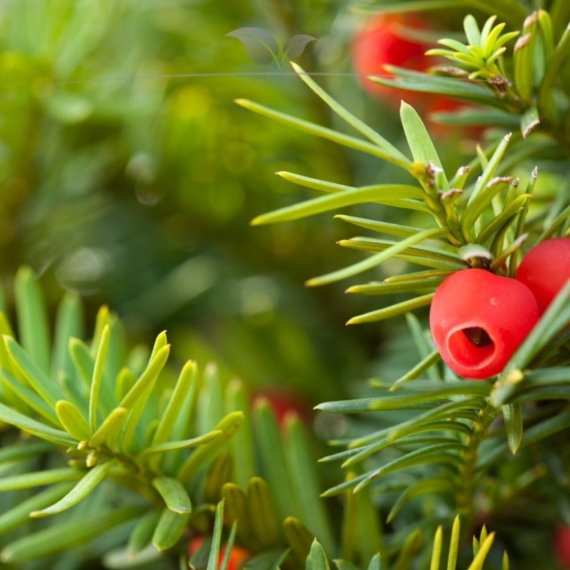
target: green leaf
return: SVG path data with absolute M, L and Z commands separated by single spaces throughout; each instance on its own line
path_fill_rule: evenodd
M 113 410 L 104 420 L 101 425 L 89 439 L 89 445 L 94 449 L 106 444 L 111 448 L 115 442 L 119 440 L 120 436 L 120 430 L 122 426 L 128 418 L 129 412 L 126 408 L 118 407 Z
M 394 257 L 407 260 L 412 259 L 417 263 L 430 263 L 434 265 L 439 264 L 444 269 L 450 267 L 455 270 L 467 268 L 468 264 L 462 260 L 457 254 L 440 248 L 417 245 L 415 246 L 409 246 L 404 253 L 396 253 Z M 397 243 L 392 241 L 374 238 L 362 237 L 357 237 L 347 240 L 342 240 L 337 243 L 344 247 L 368 251 L 383 251 Z M 424 259 L 427 261 L 415 261 L 418 259 Z
M 243 490 L 234 483 L 226 483 L 222 488 L 222 495 L 225 505 L 224 511 L 226 520 L 230 525 L 237 521 L 237 535 L 240 542 L 249 548 L 252 542 L 254 542 L 253 535 L 253 531 L 251 527 L 251 522 L 249 514 L 247 510 L 247 499 Z
M 425 240 L 444 235 L 446 230 L 439 228 L 431 228 L 433 229 L 424 230 L 414 235 L 408 237 L 379 253 L 361 262 L 340 270 L 315 278 L 310 279 L 306 284 L 310 286 L 315 286 L 327 284 L 353 276 L 366 270 L 370 269 L 404 251 L 410 247 Z
M 507 441 L 512 454 L 515 455 L 521 443 L 523 435 L 523 425 L 522 408 L 520 404 L 507 404 L 501 408 L 505 422 L 505 429 L 507 436 Z
M 162 512 L 152 538 L 152 544 L 160 551 L 173 547 L 181 537 L 187 525 L 190 514 L 181 514 L 165 508 Z
M 164 500 L 168 508 L 173 511 L 181 514 L 188 513 L 192 511 L 190 500 L 186 491 L 180 482 L 170 477 L 163 476 L 153 479 L 152 484 L 154 488 L 158 491 Z
M 109 511 L 95 513 L 89 515 L 89 524 L 78 524 L 77 520 L 73 519 L 54 525 L 35 533 L 16 540 L 4 548 L 0 554 L 0 559 L 6 563 L 16 564 L 66 550 L 83 544 L 121 524 L 137 517 L 144 511 L 144 507 L 136 506 L 116 508 Z
M 404 570 L 409 568 L 412 566 L 413 562 L 420 552 L 424 542 L 423 535 L 420 529 L 416 528 L 408 536 L 404 544 L 399 551 L 399 554 L 393 567 L 394 570 Z
M 540 122 L 539 113 L 536 107 L 531 107 L 522 115 L 520 125 L 521 132 L 524 139 L 528 137 L 533 130 L 540 126 Z
M 152 441 L 153 445 L 161 444 L 167 441 L 181 412 L 184 402 L 184 397 L 191 389 L 192 384 L 196 381 L 196 372 L 197 370 L 195 361 L 187 361 L 181 372 L 173 392 L 166 409 L 161 417 Z
M 62 512 L 76 505 L 88 496 L 102 481 L 114 465 L 114 461 L 109 461 L 100 463 L 88 471 L 75 487 L 63 498 L 49 507 L 30 513 L 30 517 L 43 517 L 48 516 Z
M 441 161 L 422 120 L 413 107 L 402 101 L 400 109 L 400 115 L 407 141 L 415 161 L 423 164 L 427 166 L 430 162 L 443 169 Z M 449 190 L 449 185 L 444 176 L 445 184 L 442 190 Z
M 433 478 L 421 479 L 408 486 L 401 494 L 393 505 L 387 517 L 386 522 L 389 523 L 395 518 L 405 504 L 414 499 L 425 494 L 436 493 L 442 494 L 455 492 L 446 478 Z
M 211 431 L 224 416 L 224 408 L 223 393 L 220 379 L 217 367 L 212 361 L 205 368 L 200 392 L 198 396 L 197 415 L 196 419 L 198 431 L 203 432 Z
M 79 336 L 83 329 L 83 320 L 82 307 L 79 296 L 73 293 L 67 292 L 62 299 L 58 308 L 52 357 L 52 378 L 57 378 L 62 372 L 69 377 L 74 376 L 75 371 L 69 353 L 68 346 L 70 338 Z
M 59 427 L 60 423 L 56 414 L 54 411 L 37 392 L 30 389 L 15 378 L 11 373 L 4 369 L 0 370 L 0 377 L 3 384 L 23 402 L 38 413 L 55 426 Z
M 71 403 L 65 400 L 61 400 L 56 403 L 55 409 L 59 420 L 67 432 L 71 435 L 78 441 L 85 441 L 89 439 L 91 435 L 89 427 L 86 421 L 79 410 Z
M 457 80 L 456 78 L 440 77 L 393 66 L 388 65 L 384 68 L 396 78 L 392 80 L 375 77 L 370 77 L 371 80 L 384 85 L 419 92 L 444 95 L 494 107 L 504 108 L 505 104 L 497 98 L 492 95 L 490 91 L 479 85 L 470 82 Z
M 0 478 L 0 492 L 34 487 L 69 481 L 74 481 L 82 477 L 83 473 L 77 470 L 68 468 L 61 468 L 57 469 L 53 469 L 32 473 L 27 473 L 6 477 Z
M 276 511 L 274 497 L 268 484 L 262 479 L 258 477 L 254 477 L 250 482 L 248 488 L 247 500 L 248 510 L 254 535 L 263 549 L 270 549 L 279 546 L 281 542 L 281 532 L 279 524 L 279 518 Z
M 570 52 L 570 29 L 566 26 L 561 38 L 556 47 L 547 67 L 539 89 L 538 98 L 538 108 L 551 119 L 557 119 L 558 110 L 555 101 L 555 85 L 560 75 L 561 68 Z M 557 21 L 553 18 L 554 25 L 561 25 Z M 566 19 L 564 25 L 568 20 Z
M 287 516 L 292 515 L 296 516 L 300 514 L 300 507 L 293 493 L 290 475 L 287 470 L 287 465 L 285 459 L 284 448 L 276 418 L 270 405 L 266 399 L 258 398 L 254 405 L 254 417 L 255 433 L 263 469 L 268 483 L 275 496 L 281 520 Z
M 354 490 L 355 494 L 368 485 L 374 480 L 381 476 L 420 465 L 439 462 L 460 462 L 459 454 L 448 453 L 446 452 L 462 451 L 466 448 L 464 445 L 450 441 L 450 442 L 431 445 L 415 450 L 389 462 L 368 474 L 366 478 L 355 486 Z
M 397 184 L 387 184 L 361 187 L 351 191 L 333 193 L 279 209 L 269 213 L 261 215 L 252 220 L 251 225 L 260 225 L 294 220 L 340 208 L 362 203 L 370 202 L 412 209 L 428 209 L 421 203 L 417 203 L 412 200 L 423 200 L 424 194 L 422 190 L 416 186 Z
M 216 508 L 216 514 L 214 523 L 214 527 L 212 535 L 212 543 L 208 559 L 207 570 L 218 570 L 220 549 L 223 525 L 224 501 L 221 501 Z
M 430 570 L 439 570 L 440 562 L 441 558 L 442 544 L 442 537 L 443 533 L 440 525 L 437 530 L 434 538 L 432 555 L 430 567 Z
M 205 501 L 212 504 L 217 503 L 222 497 L 222 490 L 225 484 L 229 482 L 232 477 L 232 473 L 234 461 L 230 453 L 227 451 L 220 454 L 210 465 L 206 474 L 203 487 L 203 496 Z
M 287 517 L 284 522 L 283 526 L 286 539 L 290 546 L 292 554 L 298 563 L 304 562 L 309 555 L 312 543 L 315 537 L 304 525 L 301 521 L 293 517 Z
M 404 156 L 401 152 L 382 136 L 349 112 L 325 92 L 300 66 L 293 62 L 291 62 L 292 67 L 300 77 L 335 113 L 372 142 L 392 155 L 394 163 L 401 165 L 409 170 L 412 165 L 408 158 Z
M 132 388 L 128 392 L 120 403 L 120 407 L 131 409 L 149 386 L 153 385 L 165 365 L 170 353 L 170 346 L 168 345 L 159 349 L 154 357 L 152 355 L 148 366 Z
M 15 293 L 19 332 L 22 344 L 25 350 L 31 357 L 37 368 L 44 374 L 48 374 L 50 369 L 50 344 L 47 311 L 41 289 L 32 270 L 28 267 L 23 267 L 17 272 L 15 282 Z
M 51 442 L 66 446 L 75 446 L 77 442 L 64 431 L 52 428 L 6 406 L 0 403 L 0 420 L 15 426 L 24 431 L 32 434 Z
M 40 367 L 32 356 L 25 351 L 14 339 L 8 336 L 3 337 L 9 352 L 19 371 L 25 378 L 31 387 L 53 408 L 58 400 L 63 399 L 63 395 L 58 384 L 54 383 Z
M 490 550 L 494 540 L 494 533 L 491 533 L 484 541 L 480 546 L 479 550 L 473 561 L 467 570 L 482 570 L 485 560 Z
M 330 568 L 326 554 L 323 548 L 317 540 L 315 539 L 312 544 L 311 549 L 306 561 L 305 570 L 330 570 Z
M 140 457 L 155 454 L 162 454 L 166 452 L 176 450 L 199 446 L 207 444 L 219 438 L 223 435 L 223 431 L 219 430 L 214 430 L 206 434 L 186 440 L 167 442 L 144 448 L 138 455 Z
M 234 459 L 234 467 L 233 472 L 236 483 L 242 488 L 246 488 L 249 481 L 256 473 L 257 469 L 252 421 L 250 413 L 245 412 L 242 426 L 230 440 L 229 444 L 232 455 Z M 250 401 L 250 397 L 242 381 L 235 379 L 228 384 L 225 394 L 226 413 L 229 413 L 241 410 L 249 410 L 251 405 Z
M 415 380 L 420 377 L 441 360 L 441 356 L 437 350 L 433 351 L 423 359 L 407 373 L 399 378 L 393 385 L 391 389 L 394 390 L 402 384 L 408 382 Z
M 234 101 L 239 105 L 249 110 L 253 111 L 306 133 L 321 137 L 344 146 L 367 153 L 397 165 L 405 169 L 409 169 L 409 159 L 404 161 L 387 150 L 375 144 L 337 132 L 337 131 L 314 124 L 271 109 L 244 99 L 238 99 Z
M 142 517 L 136 525 L 130 535 L 128 542 L 127 550 L 130 556 L 133 556 L 142 550 L 150 544 L 155 529 L 158 523 L 161 513 L 160 511 L 155 511 L 153 510 Z
M 97 351 L 91 384 L 89 400 L 89 426 L 92 432 L 97 431 L 97 415 L 99 399 L 99 394 L 101 387 L 105 362 L 109 341 L 110 330 L 109 325 L 106 325 L 102 332 Z
M 80 379 L 82 380 L 86 387 L 90 388 L 91 379 L 93 374 L 95 363 L 86 344 L 78 338 L 72 338 L 74 337 L 68 339 L 68 347 L 71 358 L 75 368 L 77 371 Z
M 368 323 L 386 319 L 426 306 L 430 305 L 434 295 L 433 293 L 414 298 L 403 302 L 392 305 L 388 307 L 360 315 L 352 318 L 346 323 L 347 325 Z
M 296 416 L 291 416 L 287 419 L 286 428 L 285 451 L 289 476 L 291 480 L 294 495 L 299 498 L 301 518 L 321 542 L 327 551 L 333 552 L 334 548 L 334 540 L 328 516 L 323 500 L 320 496 L 321 490 L 315 467 L 316 463 L 310 441 L 301 420 Z
M 21 443 L 16 443 L 0 448 L 0 465 L 9 462 L 15 462 L 29 457 L 38 456 L 53 450 L 53 445 L 43 442 L 37 442 L 28 440 Z
M 9 509 L 0 514 L 0 535 L 6 534 L 21 525 L 29 522 L 29 516 L 32 511 L 46 507 L 66 495 L 74 484 L 66 482 L 51 486 L 44 490 L 26 499 Z
M 225 416 L 218 424 L 215 431 L 221 431 L 223 434 L 212 441 L 197 448 L 187 460 L 183 463 L 178 472 L 177 479 L 184 483 L 190 481 L 199 471 L 205 464 L 216 456 L 224 446 L 229 438 L 235 433 L 242 423 L 244 416 L 243 412 L 234 412 Z
M 224 556 L 220 566 L 219 570 L 228 570 L 230 562 L 233 547 L 235 540 L 237 529 L 237 523 L 235 520 L 231 528 L 227 543 L 226 544 Z
M 456 564 L 458 555 L 460 535 L 460 517 L 456 516 L 453 524 L 448 559 L 447 570 L 456 570 Z

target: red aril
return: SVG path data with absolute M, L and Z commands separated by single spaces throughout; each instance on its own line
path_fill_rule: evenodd
M 530 289 L 536 298 L 541 314 L 545 310 L 570 278 L 570 238 L 562 237 L 543 241 L 531 249 L 523 258 L 518 268 L 516 278 Z
M 430 326 L 436 347 L 445 363 L 458 374 L 466 378 L 481 379 L 489 378 L 501 372 L 508 361 L 538 321 L 539 313 L 537 302 L 528 287 L 514 279 L 498 276 L 483 269 L 465 269 L 452 274 L 437 289 L 430 311 Z

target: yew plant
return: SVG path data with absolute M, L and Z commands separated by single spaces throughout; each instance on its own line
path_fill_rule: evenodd
M 408 320 L 410 350 L 417 350 L 417 364 L 394 382 L 379 378 L 369 380 L 370 397 L 319 404 L 322 414 L 342 414 L 351 422 L 346 437 L 329 442 L 331 451 L 317 463 L 315 438 L 294 412 L 280 425 L 267 400 L 253 404 L 243 381 L 222 382 L 215 365 L 189 361 L 172 365 L 166 332 L 159 334 L 151 348 L 129 346 L 120 319 L 104 306 L 97 315 L 94 334 L 84 332 L 82 301 L 73 293 L 64 293 L 52 329 L 40 282 L 29 268 L 20 269 L 14 283 L 15 319 L 2 301 L 0 317 L 0 559 L 6 568 L 80 568 L 97 563 L 107 568 L 235 568 L 237 547 L 245 568 L 375 570 L 555 567 L 553 557 L 534 534 L 551 534 L 558 520 L 569 524 L 566 431 L 570 426 L 570 254 L 570 199 L 567 182 L 546 199 L 540 198 L 540 173 L 561 181 L 570 164 L 570 73 L 570 3 L 560 0 L 533 12 L 525 2 L 428 0 L 366 4 L 365 9 L 386 12 L 468 6 L 490 14 L 464 17 L 465 40 L 443 39 L 429 54 L 452 61 L 424 73 L 390 67 L 390 79 L 373 78 L 385 85 L 452 97 L 471 105 L 438 118 L 456 127 L 492 125 L 471 159 L 456 171 L 448 172 L 421 116 L 404 101 L 399 112 L 408 148 L 401 150 L 338 103 L 300 65 L 292 64 L 300 80 L 357 134 L 322 127 L 250 101 L 237 100 L 241 106 L 289 126 L 390 163 L 401 170 L 407 181 L 356 187 L 282 171 L 282 178 L 325 195 L 254 218 L 253 225 L 283 222 L 363 204 L 382 205 L 388 214 L 382 219 L 338 213 L 337 218 L 365 234 L 340 241 L 338 245 L 366 253 L 353 264 L 309 280 L 308 286 L 322 286 L 376 270 L 386 262 L 398 259 L 406 269 L 383 280 L 352 284 L 346 292 L 383 299 L 348 323 L 369 326 L 391 318 Z M 556 289 L 541 306 L 517 276 L 527 250 L 554 241 L 563 256 L 544 273 L 556 271 Z M 440 303 L 429 330 L 425 316 L 445 284 L 467 275 L 466 284 Z M 387 217 L 396 208 L 411 222 L 403 225 Z M 499 369 L 477 366 L 497 357 Z M 434 327 L 446 327 L 439 342 Z M 461 374 L 454 360 L 462 359 Z
M 405 314 L 420 357 L 417 365 L 394 382 L 370 379 L 377 396 L 320 404 L 319 410 L 354 415 L 356 423 L 364 422 L 353 439 L 331 442 L 342 449 L 321 460 L 341 463 L 346 470 L 346 479 L 323 493 L 327 497 L 345 494 L 347 525 L 342 554 L 351 559 L 357 546 L 350 503 L 368 488 L 379 504 L 388 504 L 388 519 L 399 532 L 387 537 L 381 563 L 398 568 L 410 568 L 419 548 L 419 529 L 448 527 L 456 514 L 470 531 L 501 517 L 507 509 L 517 514 L 531 496 L 543 501 L 553 494 L 544 488 L 547 480 L 562 493 L 567 479 L 548 471 L 566 455 L 548 457 L 553 435 L 569 427 L 568 397 L 570 298 L 570 265 L 566 256 L 558 267 L 563 282 L 542 315 L 531 292 L 515 279 L 522 257 L 531 246 L 569 235 L 568 183 L 562 183 L 551 200 L 533 203 L 540 168 L 567 171 L 570 80 L 568 73 L 570 4 L 559 1 L 552 2 L 549 10 L 530 11 L 524 2 L 475 3 L 492 15 L 480 24 L 472 14 L 464 17 L 465 41 L 440 39 L 445 49 L 431 49 L 428 54 L 448 58 L 454 65 L 435 65 L 429 74 L 386 66 L 392 78 L 370 77 L 374 81 L 399 88 L 453 97 L 471 104 L 466 110 L 440 115 L 439 119 L 458 126 L 489 124 L 494 127 L 473 158 L 455 172 L 447 172 L 420 115 L 403 100 L 399 114 L 410 153 L 401 151 L 328 95 L 305 71 L 293 63 L 300 79 L 361 137 L 326 129 L 249 101 L 237 100 L 241 106 L 298 129 L 390 162 L 406 172 L 411 183 L 354 187 L 282 171 L 281 177 L 326 195 L 254 218 L 252 225 L 289 221 L 358 204 L 370 203 L 412 211 L 417 227 L 338 213 L 337 218 L 369 233 L 337 242 L 341 246 L 366 252 L 370 255 L 352 265 L 309 280 L 308 285 L 319 286 L 360 275 L 393 258 L 404 261 L 409 271 L 383 279 L 349 286 L 347 293 L 385 296 L 379 308 L 352 318 L 347 324 L 367 324 Z M 445 320 L 450 312 L 466 310 L 461 327 L 451 332 L 461 334 L 464 376 L 481 380 L 475 382 L 457 374 L 458 367 L 441 365 L 442 350 L 412 312 L 431 305 L 441 284 L 460 273 L 468 276 L 457 294 L 442 300 L 435 321 Z M 362 8 L 390 12 L 458 5 L 462 2 L 382 2 Z M 490 311 L 476 297 L 480 284 L 471 284 L 476 275 L 486 275 L 511 304 L 507 309 L 498 297 L 489 297 Z M 468 375 L 469 369 L 493 352 L 507 353 L 499 368 Z M 469 568 L 481 568 L 494 534 L 486 535 L 474 543 L 475 560 Z M 397 519 L 408 503 L 421 497 L 424 501 L 406 521 L 398 526 Z M 430 568 L 440 568 L 441 536 L 437 531 Z M 508 331 L 495 333 L 496 328 L 526 329 L 515 342 Z M 559 505 L 549 505 L 553 522 L 563 516 Z M 454 568 L 456 548 L 449 548 L 449 568 Z M 392 294 L 405 294 L 405 301 L 393 302 Z M 543 280 L 559 279 L 545 272 Z M 504 465 L 517 465 L 511 473 Z M 502 568 L 510 567 L 505 556 Z M 518 288 L 511 295 L 511 282 Z

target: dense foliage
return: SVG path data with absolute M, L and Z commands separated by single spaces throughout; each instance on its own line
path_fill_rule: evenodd
M 559 262 L 556 288 L 533 311 L 532 324 L 513 341 L 507 328 L 519 326 L 517 311 L 481 311 L 468 291 L 463 301 L 480 319 L 468 328 L 469 351 L 497 351 L 499 333 L 511 344 L 495 368 L 456 367 L 435 327 L 462 297 L 439 303 L 429 331 L 427 313 L 441 284 L 462 274 L 522 288 L 521 259 L 536 244 L 567 244 L 570 227 L 568 168 L 570 161 L 570 4 L 565 0 L 382 0 L 334 6 L 308 0 L 226 4 L 69 0 L 7 1 L 0 15 L 2 102 L 0 173 L 6 191 L 0 212 L 4 293 L 0 309 L 0 559 L 7 568 L 217 568 L 355 570 L 555 568 L 564 563 L 560 527 L 569 526 L 567 429 L 570 425 L 570 267 Z M 392 43 L 420 41 L 434 66 L 412 69 L 389 65 L 369 79 L 385 87 L 365 93 L 367 82 L 352 76 L 349 44 L 370 17 L 379 30 L 385 17 Z M 386 93 L 421 93 L 396 106 Z M 346 224 L 359 229 L 361 236 L 346 238 Z M 317 215 L 330 212 L 344 225 Z

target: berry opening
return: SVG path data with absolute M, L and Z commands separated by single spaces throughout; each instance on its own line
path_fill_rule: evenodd
M 448 351 L 458 364 L 469 367 L 474 367 L 478 368 L 486 365 L 493 359 L 496 349 L 495 343 L 486 330 L 480 327 L 467 327 L 452 331 L 448 337 Z

